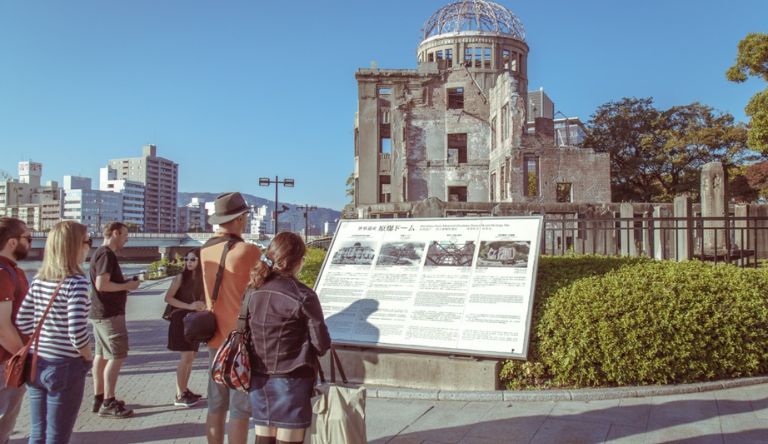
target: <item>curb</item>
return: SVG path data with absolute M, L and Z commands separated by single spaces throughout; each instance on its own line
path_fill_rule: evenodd
M 761 376 L 728 380 L 686 384 L 585 389 L 559 390 L 538 390 L 516 391 L 503 390 L 493 391 L 465 391 L 425 390 L 367 386 L 367 398 L 415 400 L 448 401 L 471 401 L 475 402 L 516 401 L 526 402 L 547 401 L 589 401 L 676 395 L 714 391 L 768 383 L 768 376 Z

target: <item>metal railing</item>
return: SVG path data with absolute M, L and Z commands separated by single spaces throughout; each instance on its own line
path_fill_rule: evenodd
M 729 217 L 657 217 L 601 218 L 592 219 L 568 217 L 545 217 L 544 229 L 541 253 L 551 255 L 563 255 L 569 253 L 646 257 L 681 261 L 695 258 L 715 262 L 726 262 L 746 266 L 758 267 L 760 260 L 768 259 L 768 217 Z

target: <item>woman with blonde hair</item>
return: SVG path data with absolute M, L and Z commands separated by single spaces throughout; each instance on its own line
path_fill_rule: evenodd
M 300 236 L 288 231 L 277 234 L 251 273 L 251 280 L 245 294 L 249 309 L 249 324 L 253 346 L 251 390 L 250 395 L 256 435 L 256 444 L 293 443 L 303 443 L 306 428 L 310 425 L 312 412 L 310 400 L 315 382 L 317 357 L 323 355 L 330 347 L 331 341 L 317 293 L 296 279 L 303 265 L 306 248 Z
M 31 335 L 50 303 L 50 309 L 43 321 L 37 347 L 33 343 L 29 355 L 36 353 L 37 361 L 35 372 L 31 374 L 27 383 L 30 409 L 30 444 L 44 443 L 48 444 L 69 442 L 83 396 L 85 379 L 93 358 L 87 321 L 90 304 L 88 293 L 89 284 L 81 265 L 84 261 L 92 245 L 86 226 L 73 221 L 63 221 L 56 224 L 48 234 L 41 268 L 33 280 L 17 315 L 16 325 L 23 334 Z

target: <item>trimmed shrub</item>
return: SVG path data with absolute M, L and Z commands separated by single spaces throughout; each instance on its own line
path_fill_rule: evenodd
M 552 377 L 546 365 L 542 360 L 539 345 L 541 336 L 537 326 L 546 308 L 549 297 L 561 289 L 566 287 L 579 280 L 593 276 L 600 276 L 623 267 L 651 262 L 646 258 L 586 255 L 568 255 L 566 256 L 543 256 L 539 259 L 529 342 L 529 352 L 527 361 L 515 360 L 509 360 L 504 363 L 500 372 L 500 380 L 508 389 L 545 388 L 551 385 Z
M 768 371 L 768 278 L 763 270 L 743 269 L 728 265 L 715 265 L 695 261 L 681 262 L 654 261 L 617 269 L 602 276 L 580 279 L 554 293 L 547 301 L 538 323 L 536 333 L 540 363 L 556 386 L 604 386 L 681 383 L 764 374 Z
M 307 248 L 305 256 L 304 264 L 301 271 L 298 276 L 298 279 L 303 283 L 311 288 L 313 288 L 317 278 L 325 256 L 326 252 L 325 250 L 318 248 Z

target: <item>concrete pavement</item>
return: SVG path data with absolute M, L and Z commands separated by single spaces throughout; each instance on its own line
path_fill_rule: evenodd
M 464 393 L 436 392 L 370 388 L 366 420 L 370 443 L 454 443 L 477 444 L 515 443 L 768 443 L 768 377 L 730 382 L 667 387 L 633 388 L 613 390 Z M 118 385 L 118 393 L 136 412 L 133 418 L 122 420 L 102 419 L 90 412 L 92 389 L 88 378 L 85 396 L 72 439 L 72 443 L 204 443 L 205 402 L 188 409 L 173 406 L 177 354 L 166 349 L 167 323 L 160 319 L 164 306 L 162 298 L 168 281 L 148 283 L 129 297 L 129 329 L 131 333 L 131 353 L 124 366 Z M 190 388 L 199 393 L 205 393 L 207 356 L 204 351 L 196 359 Z M 29 412 L 25 402 L 11 443 L 27 442 Z

